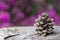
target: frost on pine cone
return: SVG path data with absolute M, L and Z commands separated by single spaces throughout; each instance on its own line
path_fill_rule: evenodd
M 37 22 L 33 25 L 37 27 L 36 28 L 37 33 L 41 36 L 45 36 L 49 34 L 53 33 L 53 28 L 54 30 L 53 25 L 53 19 L 49 18 L 48 14 L 45 12 L 42 14 L 40 15 L 42 16 L 38 16 L 38 19 L 34 20 Z

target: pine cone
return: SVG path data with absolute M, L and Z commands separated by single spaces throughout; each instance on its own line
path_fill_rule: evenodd
M 49 18 L 48 14 L 45 12 L 42 14 L 41 13 L 41 17 L 39 14 L 38 19 L 34 20 L 37 22 L 34 24 L 36 27 L 37 34 L 39 34 L 41 36 L 46 36 L 48 34 L 52 33 L 54 28 L 52 27 L 53 25 L 53 19 Z

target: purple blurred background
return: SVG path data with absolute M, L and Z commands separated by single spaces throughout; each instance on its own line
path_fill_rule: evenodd
M 0 0 L 0 28 L 5 27 L 19 26 L 33 26 L 34 23 L 36 18 L 38 18 L 38 15 L 41 15 L 43 11 L 44 12 L 47 12 L 50 17 L 54 19 L 55 25 L 60 25 L 60 0 Z

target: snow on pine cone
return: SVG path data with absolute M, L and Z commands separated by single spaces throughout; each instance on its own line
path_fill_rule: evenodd
M 33 25 L 36 26 L 36 30 L 37 34 L 41 36 L 45 36 L 51 33 L 53 33 L 53 28 L 54 30 L 53 26 L 54 24 L 53 19 L 50 18 L 46 12 L 43 12 L 40 17 L 40 15 L 39 14 L 38 19 L 34 20 L 37 22 Z

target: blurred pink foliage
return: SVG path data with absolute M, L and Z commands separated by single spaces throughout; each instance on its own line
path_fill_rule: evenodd
M 42 11 L 43 7 L 40 7 L 40 4 L 38 4 L 39 5 L 39 7 L 37 7 L 38 10 L 37 11 L 33 16 L 32 10 L 35 6 L 32 5 L 32 3 L 37 6 L 36 4 L 44 1 L 43 0 L 41 1 L 41 0 L 0 0 L 0 28 L 2 28 L 2 27 L 6 27 L 6 26 L 15 26 L 15 25 L 18 25 L 21 26 L 22 25 L 22 26 L 32 26 L 35 23 L 35 19 L 38 18 L 38 15 L 41 15 L 44 12 Z M 60 25 L 59 19 L 60 20 L 60 16 L 58 16 L 56 12 L 55 6 L 53 5 L 52 6 L 47 6 L 48 9 L 47 9 L 47 12 L 49 16 L 50 17 L 54 19 L 55 25 Z M 35 4 L 34 3 L 35 2 Z M 40 8 L 42 8 L 40 9 Z M 40 8 L 39 8 L 40 7 Z M 34 11 L 34 10 L 33 10 Z
M 8 26 L 12 26 L 12 23 L 10 23 L 10 17 L 9 12 L 4 11 L 0 11 L 0 28 Z

